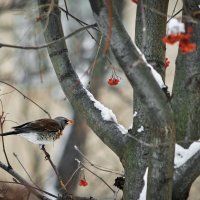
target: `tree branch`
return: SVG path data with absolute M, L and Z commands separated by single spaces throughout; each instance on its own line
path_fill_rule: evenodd
M 200 149 L 198 152 L 189 159 L 188 158 L 187 162 L 182 165 L 178 168 L 176 168 L 174 173 L 173 192 L 173 198 L 174 200 L 179 199 L 183 200 L 188 198 L 189 194 L 190 188 L 195 179 L 199 176 L 200 172 L 200 161 L 199 163 L 200 157 Z
M 0 160 L 0 168 L 1 168 L 17 179 L 17 180 L 25 186 L 26 186 L 29 191 L 30 191 L 36 196 L 40 199 L 44 199 L 44 196 L 33 188 L 29 183 L 16 172 L 8 166 L 7 166 L 3 163 Z M 49 199 L 45 197 L 47 200 Z
M 46 44 L 41 45 L 37 46 L 26 46 L 14 45 L 10 44 L 0 43 L 0 48 L 4 47 L 11 48 L 19 49 L 28 50 L 36 50 L 44 48 L 48 48 L 46 47 L 53 45 L 54 43 L 68 39 L 76 34 L 80 33 L 82 31 L 86 30 L 90 28 L 93 28 L 97 25 L 95 24 L 90 24 L 92 25 L 87 25 L 78 29 L 71 33 L 66 36 L 64 36 Z
M 192 36 L 191 41 L 195 43 L 197 47 L 196 51 L 188 54 L 183 54 L 180 52 L 178 54 L 174 81 L 173 92 L 172 104 L 174 112 L 176 124 L 177 134 L 177 141 L 185 140 L 185 144 L 184 147 L 187 147 L 192 143 L 188 141 L 196 140 L 200 138 L 200 121 L 198 120 L 200 115 L 200 89 L 199 85 L 200 79 L 200 70 L 199 66 L 200 60 L 200 42 L 199 38 L 200 32 L 200 23 L 191 23 L 188 19 L 192 17 L 192 14 L 195 9 L 200 9 L 196 6 L 198 5 L 196 1 L 188 0 L 183 2 L 185 2 L 188 4 L 184 4 L 183 19 L 183 23 L 185 21 L 186 31 L 188 27 L 192 27 Z M 198 20 L 198 15 L 197 18 L 192 18 Z
M 95 107 L 95 101 L 87 91 L 82 85 L 69 60 L 67 46 L 63 41 L 59 41 L 48 47 L 49 55 L 58 78 L 62 88 L 65 94 L 75 109 L 82 117 L 86 119 L 89 125 L 93 130 L 107 146 L 109 146 L 120 158 L 122 155 L 125 138 L 121 131 L 120 126 L 116 122 L 111 119 L 110 120 L 106 120 L 103 118 L 101 113 L 102 111 Z M 60 19 L 60 12 L 57 6 L 55 6 L 49 16 L 49 22 L 46 30 L 44 34 L 47 43 L 48 43 L 63 37 L 63 33 L 62 26 Z M 47 8 L 44 8 L 42 5 L 46 4 L 50 1 L 46 0 L 39 0 L 40 15 L 45 14 Z M 43 25 L 45 24 L 45 21 L 42 21 Z M 59 2 L 55 1 L 57 3 Z

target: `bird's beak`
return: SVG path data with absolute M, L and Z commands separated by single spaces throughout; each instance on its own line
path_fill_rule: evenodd
M 74 124 L 75 121 L 73 120 L 68 120 L 67 124 Z

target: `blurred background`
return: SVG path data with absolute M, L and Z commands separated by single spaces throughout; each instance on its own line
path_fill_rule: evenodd
M 10 84 L 16 88 L 51 114 L 52 118 L 59 116 L 64 116 L 70 119 L 74 119 L 76 123 L 66 127 L 63 137 L 51 145 L 45 145 L 58 169 L 65 183 L 67 183 L 78 166 L 75 158 L 84 160 L 82 156 L 74 149 L 74 145 L 78 146 L 91 162 L 101 166 L 123 174 L 123 169 L 119 160 L 111 150 L 106 146 L 100 140 L 87 126 L 84 119 L 80 118 L 74 111 L 61 89 L 48 56 L 46 49 L 32 50 L 26 50 L 2 47 L 0 50 L 0 80 Z M 72 37 L 66 41 L 68 46 L 70 59 L 83 84 L 91 90 L 95 97 L 116 114 L 119 123 L 129 129 L 132 124 L 133 104 L 132 106 L 133 92 L 126 78 L 118 66 L 111 53 L 109 56 L 112 64 L 97 55 L 97 61 L 94 66 L 95 57 L 98 51 L 98 43 L 101 36 L 94 31 L 90 31 L 96 41 L 85 31 Z M 0 2 L 0 43 L 6 43 L 16 45 L 33 46 L 37 46 L 45 43 L 43 36 L 44 31 L 41 27 L 38 17 L 37 1 L 23 0 L 5 0 Z M 27 170 L 33 182 L 51 193 L 58 194 L 62 192 L 57 182 L 55 174 L 48 161 L 46 161 L 43 153 L 37 145 L 32 144 L 23 138 L 18 136 L 10 136 L 5 138 L 5 146 L 9 160 L 14 169 L 21 175 L 28 180 L 30 180 L 23 167 Z M 0 112 L 6 114 L 6 121 L 3 127 L 4 132 L 9 131 L 12 126 L 41 118 L 48 118 L 47 114 L 20 94 L 13 88 L 3 83 L 0 83 L 0 97 L 3 106 L 0 108 Z M 86 170 L 84 170 L 85 177 L 89 185 L 86 187 L 79 187 L 79 181 L 83 172 L 77 172 L 67 186 L 69 193 L 76 194 L 80 196 L 90 196 L 100 199 L 113 199 L 113 192 L 97 177 Z M 136 13 L 136 4 L 129 0 L 116 1 L 121 16 L 124 24 L 134 42 L 135 17 Z M 88 1 L 74 0 L 67 0 L 67 6 L 69 13 L 89 24 L 95 23 Z M 167 53 L 166 57 L 170 58 L 171 63 L 166 72 L 166 83 L 171 90 L 173 80 L 175 60 L 177 52 L 177 47 L 173 46 L 167 46 Z M 62 18 L 63 28 L 66 35 L 81 27 L 79 23 L 71 17 L 62 11 Z M 114 180 L 118 175 L 114 173 L 109 173 L 98 170 L 91 166 L 87 165 L 90 169 L 105 180 L 113 188 Z M 114 87 L 108 86 L 107 81 L 112 74 L 113 67 L 121 79 L 120 83 Z M 190 196 L 190 200 L 195 200 L 199 199 L 197 194 L 199 190 L 198 179 L 192 188 Z M 0 180 L 7 181 L 12 181 L 12 177 L 0 169 Z M 17 189 L 0 183 L 0 191 L 9 190 L 14 192 Z M 2 141 L 0 141 L 0 160 L 6 163 L 2 148 Z M 170 3 L 169 14 L 172 14 L 176 2 L 171 0 Z M 175 10 L 177 11 L 183 6 L 179 0 Z M 64 1 L 60 0 L 60 7 L 66 9 Z M 87 72 L 94 65 L 92 76 Z M 23 198 L 23 191 L 18 199 Z M 8 195 L 12 195 L 11 191 Z M 119 199 L 121 195 L 119 192 Z M 14 152 L 17 156 L 13 155 Z

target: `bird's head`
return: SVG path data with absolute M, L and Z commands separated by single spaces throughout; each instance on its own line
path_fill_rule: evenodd
M 56 117 L 54 120 L 58 122 L 62 129 L 64 129 L 66 125 L 70 124 L 74 124 L 74 120 L 70 120 L 64 117 Z

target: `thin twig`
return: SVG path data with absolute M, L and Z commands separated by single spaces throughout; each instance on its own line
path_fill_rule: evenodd
M 3 108 L 3 104 L 1 98 L 0 100 L 2 111 L 0 118 L 0 129 L 1 135 L 3 132 L 3 126 L 5 122 L 5 118 Z M 8 159 L 8 158 L 5 147 L 4 138 L 2 134 L 1 139 L 2 137 L 2 142 L 3 150 L 6 160 L 8 167 L 12 169 L 12 167 Z
M 0 79 L 0 83 L 2 83 L 6 85 L 7 85 L 15 90 L 20 94 L 26 99 L 33 103 L 35 105 L 39 108 L 49 116 L 50 119 L 51 117 L 50 113 L 43 108 L 38 104 L 28 97 L 23 93 L 15 87 L 12 85 L 4 81 L 1 81 Z
M 22 177 L 13 169 L 10 168 L 0 161 L 0 168 L 1 168 L 17 179 L 17 180 L 25 186 L 26 186 L 28 190 L 29 190 L 40 199 L 44 199 L 44 196 L 35 189 Z M 49 199 L 45 197 L 47 199 L 45 200 L 49 200 Z
M 99 44 L 97 50 L 94 60 L 91 65 L 86 72 L 89 74 L 89 78 L 91 79 L 94 69 L 97 63 L 97 59 L 99 54 L 102 42 L 102 38 L 103 38 L 101 34 Z M 89 80 L 88 89 L 90 86 L 90 82 Z
M 117 196 L 119 191 L 121 190 L 117 188 L 113 196 L 113 200 L 117 200 Z
M 173 16 L 177 6 L 178 2 L 178 0 L 176 0 L 176 2 L 171 15 Z
M 49 46 L 54 44 L 60 41 L 68 39 L 74 35 L 82 31 L 96 26 L 97 25 L 96 23 L 94 24 L 85 26 L 76 30 L 68 35 L 53 41 L 46 44 L 45 44 L 38 46 L 28 46 L 14 45 L 10 44 L 0 43 L 0 48 L 3 47 L 13 48 L 27 50 L 36 50 L 49 47 Z
M 5 95 L 10 94 L 15 91 L 13 90 L 9 92 L 7 92 L 0 94 L 0 96 L 4 96 Z
M 13 181 L 1 181 L 0 179 L 0 183 L 10 184 L 14 184 L 21 185 L 26 187 L 30 187 L 41 192 L 43 192 L 43 193 L 55 198 L 57 198 L 59 197 L 55 195 L 41 189 L 30 185 L 27 185 L 23 183 L 21 183 L 17 181 L 16 180 L 12 182 Z
M 75 170 L 71 176 L 65 184 L 65 186 L 66 188 L 71 181 L 75 175 L 81 168 L 79 165 L 76 170 Z
M 76 159 L 75 159 L 77 162 L 79 164 L 88 171 L 92 174 L 94 175 L 102 181 L 114 194 L 115 192 L 115 190 L 102 178 L 88 168 L 87 169 L 86 165 L 83 164 L 80 160 Z
M 68 12 L 64 9 L 62 7 L 58 7 L 59 9 L 68 15 L 75 20 L 80 24 L 83 25 L 87 25 L 85 26 L 90 25 L 80 19 L 76 17 L 69 12 Z M 93 27 L 91 28 L 97 31 L 100 31 L 95 27 Z
M 173 18 L 179 14 L 179 13 L 183 11 L 183 9 L 181 9 L 178 11 L 167 20 L 167 23 Z
M 68 9 L 67 5 L 66 0 L 64 0 L 65 7 L 67 12 L 66 11 L 66 16 L 67 20 L 69 20 L 68 15 Z
M 29 178 L 32 183 L 38 188 L 40 188 L 37 184 L 36 186 L 36 182 L 35 184 L 34 182 L 26 169 L 23 165 L 21 161 L 19 159 L 17 155 L 17 153 L 16 155 L 13 151 L 14 158 L 15 157 L 25 172 Z
M 99 166 L 91 162 L 80 150 L 77 146 L 74 146 L 75 150 L 88 162 L 91 166 L 97 169 L 102 171 L 111 173 L 123 176 L 125 174 L 120 173 L 110 169 Z
M 56 167 L 51 159 L 50 154 L 46 151 L 45 146 L 46 145 L 42 145 L 41 148 L 41 149 L 44 153 L 45 155 L 45 159 L 48 160 L 52 167 L 56 175 L 61 187 L 67 192 L 67 190 L 64 183 L 63 182 L 59 173 Z

